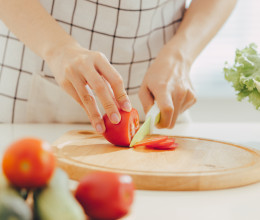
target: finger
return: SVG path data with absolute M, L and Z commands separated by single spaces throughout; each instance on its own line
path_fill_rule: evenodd
M 118 124 L 121 120 L 121 116 L 118 109 L 117 105 L 112 96 L 104 80 L 103 79 L 96 70 L 92 69 L 88 69 L 90 68 L 85 64 L 83 64 L 82 67 L 79 67 L 81 72 L 90 86 L 92 87 L 99 99 L 104 109 L 108 116 L 110 121 L 114 124 Z
M 195 104 L 197 99 L 195 94 L 192 90 L 188 90 L 184 103 L 182 105 L 181 112 L 179 113 L 182 113 L 192 106 L 193 105 Z
M 84 109 L 85 110 L 86 110 L 85 107 L 82 102 L 76 91 L 73 86 L 71 82 L 69 81 L 67 81 L 61 85 L 64 90 L 78 102 L 76 103 L 79 103 Z
M 177 93 L 173 94 L 172 99 L 173 99 L 174 107 L 174 113 L 171 121 L 170 124 L 169 128 L 173 128 L 181 111 L 183 104 L 185 101 L 187 93 L 185 92 L 181 92 L 183 93 Z
M 111 87 L 113 91 L 115 98 L 119 105 L 121 109 L 122 109 L 125 111 L 130 112 L 132 107 L 128 96 L 125 90 L 123 81 L 121 76 L 114 67 L 108 61 L 104 56 L 97 60 L 96 64 L 96 68 L 101 75 L 107 80 Z
M 71 86 L 70 87 L 66 87 L 66 89 L 65 89 L 67 93 L 73 97 L 82 107 L 85 111 L 87 113 L 88 117 L 89 118 L 92 125 L 96 130 L 97 132 L 102 133 L 105 131 L 105 128 L 103 129 L 98 128 L 98 130 L 95 125 L 91 119 L 91 118 L 90 114 L 88 110 L 84 105 L 81 100 L 72 84 L 69 82 Z
M 173 102 L 171 94 L 166 91 L 160 91 L 155 94 L 155 100 L 156 100 L 161 113 L 161 118 L 159 124 L 156 126 L 159 128 L 165 128 L 169 127 L 172 120 L 173 115 L 175 111 L 175 107 L 173 104 Z
M 96 130 L 97 132 L 102 133 L 105 131 L 105 126 L 101 115 L 96 102 L 94 95 L 91 90 L 82 79 L 77 78 L 72 81 L 72 85 L 74 86 L 75 90 L 84 106 L 87 110 L 88 114 L 92 124 Z
M 119 104 L 118 103 L 115 98 L 114 93 L 110 85 L 107 81 L 103 76 L 101 76 L 105 82 L 107 87 L 108 88 L 112 98 L 113 98 L 114 101 L 118 108 L 120 108 Z
M 145 85 L 142 85 L 139 91 L 139 98 L 141 102 L 145 113 L 147 113 L 153 105 L 154 103 L 154 98 L 150 91 L 149 90 Z

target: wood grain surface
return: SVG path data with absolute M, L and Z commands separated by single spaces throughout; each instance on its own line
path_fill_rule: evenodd
M 57 159 L 58 166 L 64 169 L 73 180 L 79 180 L 85 175 L 90 172 L 97 171 L 108 171 L 122 173 L 131 175 L 137 189 L 154 190 L 212 190 L 243 186 L 260 181 L 260 153 L 256 150 L 233 144 L 224 142 L 193 137 L 188 137 L 174 136 L 179 146 L 176 150 L 152 150 L 144 147 L 130 148 L 114 146 L 105 140 L 103 136 L 91 131 L 69 131 L 53 143 L 53 149 Z

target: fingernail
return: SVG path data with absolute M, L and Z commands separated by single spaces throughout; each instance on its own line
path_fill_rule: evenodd
M 117 113 L 113 113 L 111 116 L 111 122 L 115 124 L 118 124 L 120 122 L 120 118 Z
M 99 122 L 96 126 L 96 131 L 99 133 L 103 133 L 104 131 L 103 127 Z
M 124 101 L 122 108 L 123 106 L 123 110 L 130 112 L 132 107 L 131 108 L 131 104 L 127 101 L 125 103 Z

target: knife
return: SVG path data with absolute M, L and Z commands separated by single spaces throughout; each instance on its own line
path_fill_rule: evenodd
M 139 128 L 137 132 L 134 136 L 130 143 L 130 147 L 132 147 L 138 142 L 144 139 L 148 134 L 152 134 L 154 129 L 155 125 L 159 123 L 161 115 L 160 110 L 156 102 L 153 105 L 146 115 L 145 121 L 141 127 Z

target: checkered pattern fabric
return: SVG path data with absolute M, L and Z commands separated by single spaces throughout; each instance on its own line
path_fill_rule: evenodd
M 123 77 L 126 90 L 129 94 L 136 93 L 149 66 L 156 56 L 160 49 L 175 33 L 183 15 L 185 4 L 185 0 L 74 0 L 41 0 L 42 4 L 45 8 L 67 32 L 71 35 L 84 47 L 89 49 L 103 52 L 107 57 L 111 63 Z M 23 116 L 26 112 L 27 106 L 26 106 L 31 86 L 33 74 L 42 74 L 46 80 L 55 81 L 53 76 L 45 62 L 31 51 L 11 33 L 5 25 L 0 20 L 0 122 L 24 122 Z

